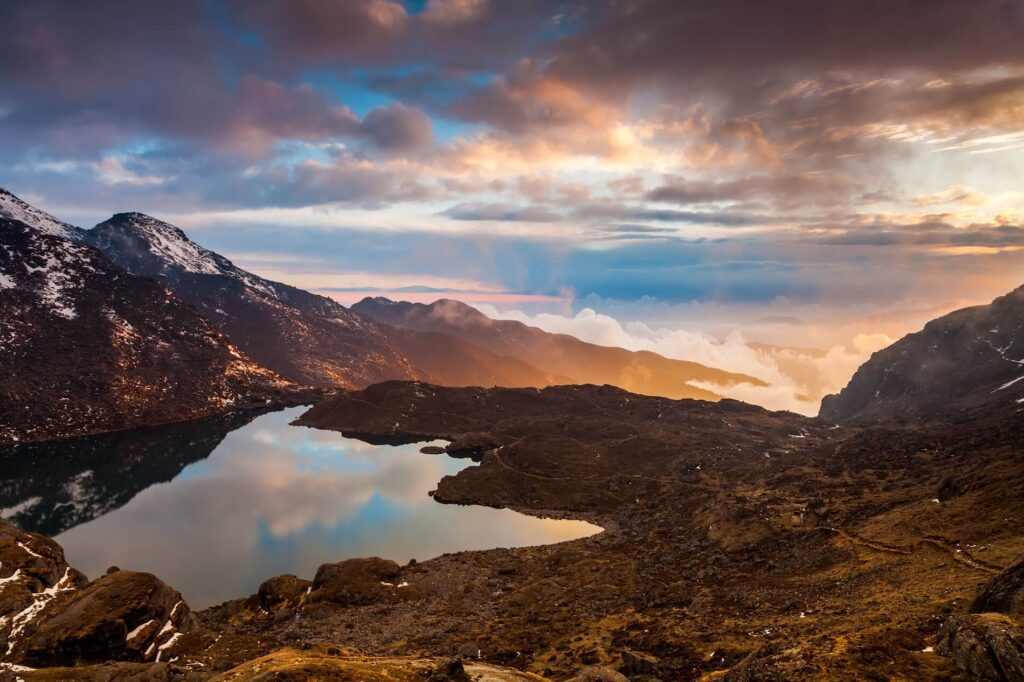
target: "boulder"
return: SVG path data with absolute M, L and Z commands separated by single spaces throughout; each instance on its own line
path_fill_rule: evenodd
M 329 601 L 344 606 L 353 606 L 395 602 L 419 598 L 421 594 L 417 588 L 404 582 L 398 581 L 400 567 L 396 562 L 374 557 L 362 559 L 352 559 L 340 562 L 320 565 L 312 584 L 311 601 Z
M 461 660 L 456 658 L 444 662 L 437 665 L 428 671 L 426 678 L 429 682 L 471 682 L 471 679 L 467 673 Z
M 652 655 L 641 652 L 629 650 L 624 650 L 621 655 L 623 663 L 620 669 L 625 675 L 656 675 L 660 666 L 660 662 L 658 658 Z
M 34 633 L 38 623 L 56 608 L 72 592 L 84 586 L 88 582 L 85 576 L 67 565 L 61 547 L 48 538 L 19 530 L 8 522 L 0 520 L 0 641 L 8 644 L 8 660 L 20 653 L 20 644 Z
M 198 629 L 198 621 L 178 592 L 150 574 L 127 571 L 118 571 L 103 576 L 82 589 L 72 591 L 51 609 L 42 614 L 31 635 L 18 646 L 20 661 L 31 666 L 46 666 L 100 663 L 110 660 L 135 661 L 151 661 L 167 658 L 169 650 L 182 634 Z
M 19 570 L 22 575 L 28 576 L 45 585 L 50 586 L 57 584 L 63 577 L 68 567 L 62 548 L 54 541 L 43 536 L 22 531 L 7 521 L 0 519 L 0 578 L 9 577 Z
M 940 638 L 936 651 L 942 655 L 950 656 L 960 668 L 984 680 L 1007 680 L 1011 682 L 1024 682 L 1024 628 L 1017 625 L 1008 617 L 1001 614 L 986 613 L 949 617 L 940 630 Z
M 970 613 L 981 613 L 992 612 L 1010 615 L 1024 616 L 1024 556 L 1021 556 L 1009 566 L 993 578 L 981 591 L 975 599 L 970 608 Z
M 268 579 L 259 586 L 257 594 L 260 607 L 266 610 L 271 610 L 280 604 L 297 600 L 311 588 L 312 582 L 302 579 L 290 574 L 285 574 Z

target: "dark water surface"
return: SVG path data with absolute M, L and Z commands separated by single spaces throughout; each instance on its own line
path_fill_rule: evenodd
M 311 579 L 320 563 L 362 556 L 383 556 L 403 563 L 412 558 L 423 560 L 445 552 L 543 544 L 587 536 L 600 529 L 584 522 L 533 518 L 510 510 L 442 505 L 427 496 L 441 478 L 473 465 L 471 461 L 419 453 L 423 444 L 396 446 L 372 445 L 331 432 L 288 425 L 306 408 L 292 408 L 269 413 L 235 413 L 187 423 L 53 443 L 0 448 L 0 515 L 23 528 L 55 537 L 64 547 L 69 562 L 94 579 L 112 565 L 154 573 L 181 591 L 193 607 L 200 608 L 252 593 L 265 578 L 287 572 Z

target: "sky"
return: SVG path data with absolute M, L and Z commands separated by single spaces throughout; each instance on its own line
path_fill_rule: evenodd
M 869 353 L 949 309 L 990 300 L 1024 282 L 1024 4 L 1016 0 L 566 0 L 214 0 L 0 1 L 0 185 L 68 221 L 88 227 L 118 211 L 141 210 L 173 223 L 249 270 L 351 302 L 370 294 L 425 301 L 444 296 L 463 299 L 491 313 L 622 345 L 739 364 L 741 352 L 793 381 L 781 406 L 841 384 Z M 762 345 L 815 349 L 800 356 L 829 364 L 816 379 L 794 380 L 779 352 Z

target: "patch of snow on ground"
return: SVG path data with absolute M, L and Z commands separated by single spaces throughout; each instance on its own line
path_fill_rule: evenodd
M 152 619 L 145 622 L 134 629 L 126 635 L 126 642 L 130 642 L 136 638 L 142 631 L 150 625 L 156 622 L 156 620 Z
M 1024 380 L 1024 376 L 1022 376 L 1007 382 L 992 391 L 994 393 L 1006 389 L 1020 381 Z
M 35 618 L 46 606 L 50 602 L 61 593 L 75 589 L 70 573 L 70 569 L 66 569 L 64 575 L 57 584 L 32 595 L 34 602 L 20 612 L 12 616 L 6 616 L 0 617 L 0 627 L 10 622 L 12 626 L 8 636 L 8 654 L 12 651 L 15 645 L 17 638 L 28 624 L 32 622 Z

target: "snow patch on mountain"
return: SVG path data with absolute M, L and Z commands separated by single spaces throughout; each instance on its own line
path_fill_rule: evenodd
M 51 215 L 26 203 L 0 186 L 0 217 L 20 221 L 46 234 L 77 240 L 80 236 L 81 230 L 55 218 Z
M 141 213 L 132 213 L 125 216 L 127 222 L 147 239 L 150 252 L 162 258 L 169 263 L 188 272 L 213 275 L 226 274 L 217 262 L 212 252 L 194 243 L 179 229 L 169 224 Z

